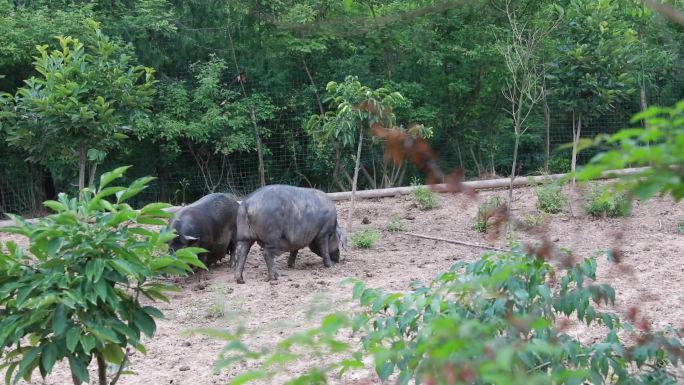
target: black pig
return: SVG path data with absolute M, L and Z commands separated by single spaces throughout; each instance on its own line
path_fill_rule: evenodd
M 287 265 L 293 266 L 298 250 L 308 246 L 311 251 L 322 257 L 325 266 L 330 267 L 333 262 L 339 262 L 340 254 L 339 248 L 346 244 L 346 233 L 338 226 L 336 209 L 333 203 L 325 193 L 319 190 L 283 185 L 270 185 L 257 190 L 244 199 L 238 210 L 237 223 L 237 264 L 235 270 L 235 277 L 238 283 L 244 283 L 243 272 L 247 254 L 255 241 L 263 248 L 263 254 L 268 270 L 268 280 L 277 279 L 278 275 L 275 268 L 275 257 L 284 252 L 291 252 Z
M 229 265 L 234 265 L 236 246 L 236 221 L 239 204 L 234 198 L 227 194 L 217 193 L 212 193 L 179 210 L 176 214 L 170 225 L 178 234 L 170 243 L 170 247 L 173 251 L 190 246 L 205 248 L 209 252 L 198 255 L 200 259 L 208 266 L 212 265 L 224 258 L 226 254 L 230 254 Z

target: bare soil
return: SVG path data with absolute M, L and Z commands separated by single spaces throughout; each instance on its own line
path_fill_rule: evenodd
M 200 328 L 233 329 L 240 321 L 256 333 L 249 340 L 257 346 L 270 346 L 292 331 L 314 325 L 317 318 L 315 310 L 329 309 L 335 311 L 352 309 L 351 288 L 339 283 L 348 276 L 363 279 L 369 286 L 406 291 L 411 280 L 428 280 L 457 261 L 473 261 L 486 250 L 418 238 L 386 230 L 394 214 L 401 217 L 409 232 L 506 248 L 507 239 L 492 240 L 472 229 L 478 203 L 496 195 L 506 198 L 507 191 L 480 192 L 476 198 L 443 194 L 439 196 L 440 208 L 428 211 L 419 211 L 408 196 L 358 201 L 354 221 L 354 230 L 370 228 L 382 231 L 382 239 L 370 250 L 351 248 L 342 254 L 341 262 L 326 270 L 320 258 L 307 250 L 300 252 L 294 269 L 286 268 L 287 255 L 283 254 L 276 260 L 280 278 L 277 282 L 266 282 L 266 267 L 257 245 L 251 250 L 244 273 L 246 284 L 238 286 L 225 263 L 196 277 L 175 280 L 183 291 L 171 294 L 172 302 L 158 304 L 167 319 L 158 322 L 156 339 L 146 341 L 147 356 L 137 353 L 132 354 L 130 369 L 138 374 L 126 376 L 118 383 L 125 385 L 177 384 L 192 385 L 225 384 L 249 366 L 238 364 L 218 372 L 212 369 L 225 345 L 223 341 L 190 331 Z M 613 310 L 624 316 L 630 307 L 637 304 L 656 329 L 671 325 L 684 326 L 684 234 L 678 233 L 678 223 L 684 219 L 684 203 L 675 204 L 670 198 L 658 198 L 636 204 L 630 217 L 614 219 L 589 217 L 583 210 L 583 193 L 568 189 L 572 206 L 562 213 L 546 216 L 549 238 L 558 246 L 570 249 L 577 258 L 598 255 L 598 281 L 610 283 L 616 289 L 617 301 Z M 536 213 L 536 198 L 532 189 L 524 188 L 514 190 L 514 216 L 524 218 Z M 380 384 L 370 364 L 366 369 L 333 381 L 342 384 Z M 629 275 L 605 257 L 604 251 L 617 245 L 624 254 L 624 263 L 634 268 Z M 61 364 L 47 380 L 35 379 L 31 384 L 71 384 L 66 367 Z M 578 327 L 570 331 L 587 343 L 602 337 L 600 331 L 588 331 Z M 316 362 L 306 361 L 292 364 L 287 374 L 294 375 L 303 372 Z M 346 226 L 348 202 L 338 202 L 339 220 Z M 519 240 L 534 240 L 533 236 L 518 232 Z M 24 240 L 2 234 L 0 240 L 16 239 L 20 244 Z M 268 383 L 280 384 L 286 381 L 279 377 Z

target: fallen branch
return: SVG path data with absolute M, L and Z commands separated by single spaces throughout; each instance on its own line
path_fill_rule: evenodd
M 436 237 L 413 233 L 404 232 L 403 234 L 416 237 L 421 238 L 439 241 L 455 244 L 471 247 L 492 250 L 494 251 L 509 252 L 510 250 L 489 246 L 470 243 L 462 241 L 453 240 Z

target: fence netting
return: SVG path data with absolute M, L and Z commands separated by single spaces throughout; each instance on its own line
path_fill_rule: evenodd
M 172 163 L 164 162 L 164 147 L 147 140 L 127 139 L 120 149 L 110 154 L 104 163 L 98 166 L 98 173 L 123 165 L 131 165 L 123 184 L 143 176 L 153 176 L 157 179 L 132 203 L 138 205 L 154 201 L 163 201 L 178 205 L 191 202 L 210 192 L 229 192 L 242 197 L 260 186 L 256 151 L 241 152 L 223 156 L 182 144 L 182 151 Z M 304 128 L 305 121 L 319 108 L 313 105 L 299 111 L 284 105 L 288 95 L 310 91 L 311 85 L 302 79 L 301 84 L 292 84 L 288 90 L 250 88 L 251 92 L 260 92 L 270 96 L 278 111 L 273 119 L 262 123 L 265 175 L 267 184 L 279 183 L 319 188 L 328 192 L 350 190 L 356 148 L 345 148 L 340 151 L 338 166 L 330 154 L 320 154 L 315 144 Z M 453 124 L 450 119 L 444 119 L 433 128 L 434 136 L 428 141 L 439 158 L 440 166 L 447 171 L 462 167 L 469 178 L 509 176 L 513 151 L 513 130 L 500 105 L 491 104 L 492 121 Z M 55 175 L 42 166 L 32 163 L 20 152 L 3 144 L 0 148 L 0 212 L 32 216 L 45 214 L 41 202 L 61 191 L 75 193 L 77 180 L 75 171 L 67 175 Z M 423 182 L 423 175 L 409 163 L 397 166 L 385 161 L 383 142 L 366 134 L 359 177 L 359 190 L 408 185 L 414 181 Z M 548 99 L 550 116 L 548 135 L 550 146 L 549 173 L 568 172 L 570 165 L 570 149 L 564 146 L 572 141 L 572 114 L 562 109 L 552 94 Z M 540 104 L 527 123 L 528 129 L 520 143 L 518 175 L 538 174 L 544 171 L 547 135 L 542 107 Z M 639 124 L 629 120 L 642 106 L 641 93 L 637 93 L 599 116 L 586 120 L 581 137 L 590 138 L 603 133 L 609 134 Z M 646 100 L 649 105 L 669 105 L 684 97 L 684 64 L 679 64 L 667 81 L 646 89 Z M 578 158 L 579 165 L 586 162 L 596 151 L 581 152 Z M 450 116 L 447 105 L 443 116 Z M 320 93 L 326 92 L 321 85 Z

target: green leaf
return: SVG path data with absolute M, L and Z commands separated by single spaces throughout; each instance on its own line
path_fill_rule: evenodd
M 387 361 L 378 366 L 376 363 L 376 371 L 381 380 L 384 381 L 388 379 L 390 375 L 394 372 L 395 365 L 392 361 Z
M 115 344 L 107 344 L 102 351 L 104 357 L 107 362 L 113 363 L 118 365 L 122 363 L 124 359 L 125 355 L 123 349 L 119 346 Z
M 60 212 L 69 209 L 66 207 L 61 203 L 57 201 L 52 200 L 48 200 L 48 201 L 43 202 L 43 205 L 51 209 L 56 212 Z
M 73 326 L 67 331 L 66 336 L 66 345 L 69 352 L 72 353 L 74 352 L 79 342 L 81 334 L 81 329 L 77 326 Z
M 35 363 L 38 358 L 38 354 L 40 353 L 40 348 L 36 347 L 31 347 L 28 352 L 24 354 L 22 360 L 20 361 L 19 368 L 14 380 L 14 383 L 17 383 L 19 378 L 21 378 L 28 374 L 30 374 L 29 370 Z
M 49 374 L 51 371 L 57 359 L 58 354 L 58 350 L 57 346 L 55 342 L 53 342 L 43 345 L 41 357 L 41 364 L 45 372 Z
M 101 191 L 109 184 L 114 180 L 119 178 L 132 166 L 123 166 L 110 171 L 105 173 L 101 175 L 100 180 L 100 185 L 97 191 Z
M 14 362 L 7 366 L 5 377 L 5 384 L 7 385 L 11 384 L 12 380 L 12 376 L 14 372 L 19 364 L 19 362 Z
M 240 385 L 245 384 L 249 382 L 269 377 L 269 373 L 264 370 L 253 370 L 251 371 L 245 372 L 238 375 L 228 384 L 233 385 Z
M 141 309 L 143 311 L 151 317 L 159 319 L 165 319 L 165 317 L 163 313 L 158 309 L 154 307 L 150 306 L 146 306 Z
M 57 336 L 61 335 L 66 329 L 67 324 L 66 307 L 61 303 L 56 305 L 53 317 L 52 323 L 52 327 L 55 334 Z
M 70 366 L 72 372 L 80 381 L 85 383 L 89 383 L 89 375 L 86 364 L 76 357 L 70 355 L 68 359 Z
M 147 336 L 151 338 L 154 335 L 156 328 L 155 320 L 142 310 L 136 310 L 134 314 L 134 321 L 136 326 Z

